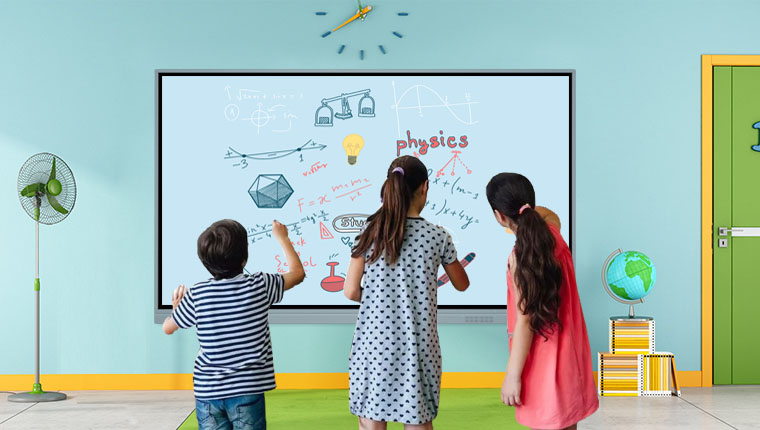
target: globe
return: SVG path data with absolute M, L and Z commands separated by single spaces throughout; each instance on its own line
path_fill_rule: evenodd
M 640 251 L 623 251 L 619 249 L 611 254 L 605 262 L 602 272 L 603 283 L 608 293 L 616 300 L 621 303 L 630 305 L 628 317 L 633 318 L 633 304 L 643 302 L 643 298 L 651 292 L 656 280 L 656 269 L 650 258 Z

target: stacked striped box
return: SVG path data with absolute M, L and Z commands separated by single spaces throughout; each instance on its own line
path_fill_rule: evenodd
M 654 353 L 655 349 L 655 324 L 654 320 L 644 321 L 622 321 L 610 320 L 610 333 L 609 338 L 610 352 L 613 354 L 630 354 L 634 355 Z
M 655 325 L 654 320 L 636 320 L 632 321 L 618 320 L 610 320 L 609 344 L 611 352 L 598 354 L 598 391 L 600 396 L 663 396 L 680 395 L 676 379 L 674 354 L 665 352 L 655 352 Z
M 680 396 L 680 391 L 676 382 L 674 357 L 673 353 L 663 352 L 649 354 L 622 354 L 598 353 L 598 391 L 600 396 L 670 396 L 675 395 Z
M 639 389 L 641 396 L 670 396 L 675 395 L 680 396 L 680 391 L 676 381 L 674 355 L 668 352 L 659 352 L 652 354 L 642 354 L 638 355 L 639 363 L 639 372 L 640 376 Z
M 623 354 L 601 353 L 598 354 L 598 391 L 600 396 L 639 396 L 641 380 L 639 369 L 639 360 L 638 356 L 629 354 Z

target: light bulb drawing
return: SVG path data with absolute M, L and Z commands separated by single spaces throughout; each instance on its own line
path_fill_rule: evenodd
M 364 146 L 364 140 L 361 135 L 355 134 L 350 134 L 344 138 L 343 143 L 343 147 L 346 152 L 347 156 L 347 161 L 349 165 L 354 165 L 357 161 L 357 157 Z

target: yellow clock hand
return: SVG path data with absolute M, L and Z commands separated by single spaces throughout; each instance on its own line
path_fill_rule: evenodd
M 372 6 L 368 5 L 361 10 L 359 11 L 353 16 L 342 24 L 337 27 L 331 31 L 333 32 L 337 30 L 355 20 L 361 16 L 361 17 L 366 16 L 366 14 L 372 10 Z

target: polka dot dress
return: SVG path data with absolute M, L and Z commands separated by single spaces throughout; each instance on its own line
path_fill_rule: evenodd
M 357 416 L 379 421 L 391 421 L 409 424 L 421 424 L 434 420 L 438 410 L 441 375 L 441 356 L 437 328 L 437 267 L 457 261 L 456 250 L 448 232 L 421 218 L 407 218 L 405 237 L 398 260 L 391 265 L 382 257 L 372 264 L 365 263 L 361 303 L 349 361 L 350 379 L 350 412 Z M 371 248 L 364 257 L 371 255 Z

